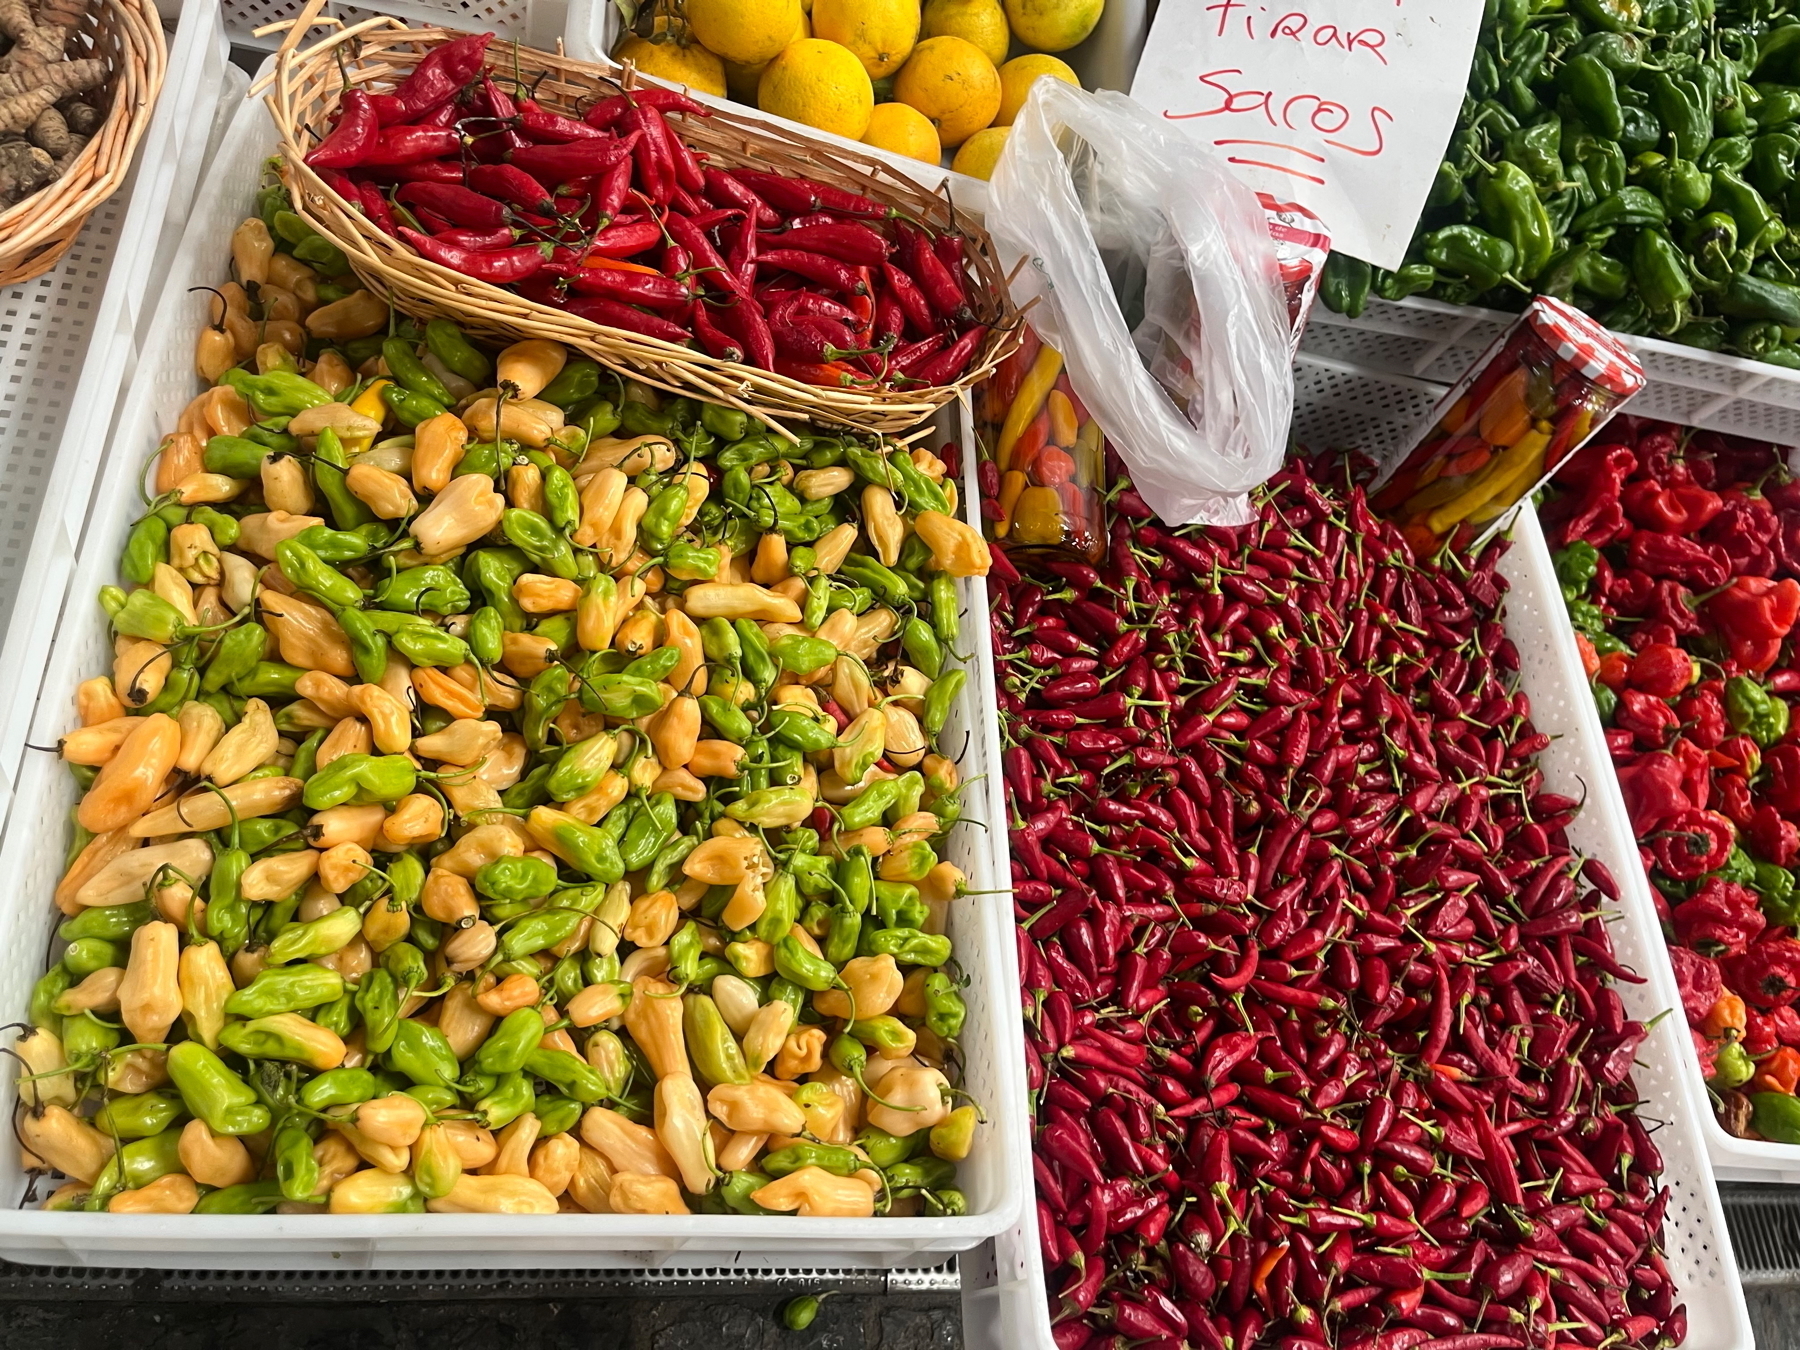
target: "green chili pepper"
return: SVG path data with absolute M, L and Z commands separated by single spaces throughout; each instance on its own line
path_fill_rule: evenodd
M 1754 679 L 1746 676 L 1734 676 L 1726 681 L 1724 689 L 1725 709 L 1732 728 L 1739 733 L 1747 735 L 1759 745 L 1766 748 L 1779 742 L 1786 734 L 1789 722 L 1789 708 L 1785 700 L 1773 695 Z
M 345 476 L 350 461 L 334 428 L 324 427 L 317 435 L 312 466 L 313 478 L 321 496 L 325 498 L 338 529 L 347 532 L 372 523 L 375 519 L 373 511 L 348 489 Z
M 966 1004 L 948 974 L 937 970 L 926 978 L 923 991 L 926 1008 L 926 1026 L 945 1041 L 955 1040 L 960 1034 L 966 1019 Z
M 409 1019 L 400 1019 L 393 1042 L 386 1054 L 386 1065 L 417 1085 L 448 1087 L 454 1083 L 461 1072 L 456 1057 L 445 1035 L 435 1027 Z
M 754 926 L 755 934 L 764 941 L 773 944 L 789 932 L 799 914 L 799 901 L 798 890 L 791 872 L 779 871 L 765 885 L 764 897 L 765 903 L 764 910 Z
M 868 1166 L 869 1162 L 848 1147 L 816 1142 L 799 1142 L 768 1152 L 759 1162 L 770 1177 L 782 1177 L 806 1167 L 817 1167 L 834 1175 L 848 1177 Z
M 506 960 L 518 960 L 553 947 L 571 937 L 579 927 L 585 915 L 584 911 L 573 908 L 548 908 L 526 915 L 508 928 L 502 940 L 501 953 Z
M 428 321 L 424 334 L 426 346 L 442 365 L 478 388 L 485 387 L 491 379 L 494 367 L 488 357 L 466 339 L 459 328 L 450 320 L 438 318 Z
M 471 1061 L 477 1071 L 496 1075 L 513 1073 L 523 1069 L 528 1055 L 545 1034 L 543 1021 L 535 1006 L 527 1006 L 510 1012 L 490 1033 Z
M 536 512 L 519 508 L 508 508 L 502 519 L 502 529 L 509 541 L 523 552 L 542 571 L 563 579 L 576 580 L 579 572 L 569 540 L 557 531 L 545 517 Z
M 951 940 L 947 937 L 927 935 L 915 929 L 899 928 L 887 928 L 873 932 L 868 941 L 874 955 L 891 955 L 899 963 L 905 965 L 938 966 L 948 961 L 952 952 Z
M 836 968 L 821 956 L 814 955 L 789 933 L 774 943 L 774 960 L 777 971 L 786 979 L 806 990 L 817 992 L 842 986 Z
M 151 902 L 141 901 L 126 905 L 86 908 L 57 928 L 57 937 L 70 943 L 93 939 L 118 942 L 126 941 L 138 927 L 156 917 Z M 215 861 L 215 875 L 220 861 Z
M 143 1139 L 159 1134 L 188 1114 L 180 1096 L 159 1090 L 111 1097 L 92 1118 L 92 1125 L 104 1134 L 124 1139 Z
M 961 667 L 944 674 L 942 678 L 935 680 L 925 698 L 921 725 L 926 734 L 934 739 L 942 732 L 951 711 L 967 680 L 967 671 Z
M 766 1215 L 772 1212 L 756 1204 L 749 1196 L 770 1183 L 772 1178 L 764 1173 L 752 1171 L 737 1171 L 726 1174 L 716 1191 L 730 1212 L 753 1216 Z
M 430 399 L 446 408 L 458 401 L 448 388 L 423 363 L 415 352 L 413 343 L 399 337 L 390 337 L 383 342 L 381 352 L 390 375 L 408 390 Z
M 330 968 L 310 964 L 291 968 L 268 968 L 258 973 L 251 983 L 231 994 L 223 1007 L 228 1015 L 245 1018 L 258 1018 L 286 1012 L 295 1012 L 331 1002 L 342 996 L 345 986 L 340 975 Z
M 839 811 L 839 824 L 844 830 L 853 831 L 877 824 L 901 791 L 896 780 L 882 780 L 872 784 Z
M 138 585 L 148 585 L 153 577 L 156 564 L 168 561 L 169 526 L 157 516 L 151 514 L 135 524 L 129 536 L 121 561 L 121 575 L 128 581 Z
M 560 1089 L 561 1093 L 585 1105 L 592 1105 L 608 1097 L 607 1084 L 596 1069 L 581 1057 L 564 1050 L 535 1047 L 527 1057 L 525 1068 L 528 1073 Z
M 33 1022 L 54 1032 L 60 1024 L 65 1055 L 69 1064 L 88 1069 L 98 1062 L 99 1057 L 116 1048 L 121 1042 L 121 1034 L 118 1029 L 100 1021 L 90 1012 L 63 1019 L 52 1011 L 49 1022 Z
M 898 1164 L 887 1171 L 887 1182 L 896 1195 L 921 1190 L 933 1190 L 947 1186 L 955 1180 L 955 1164 L 933 1157 L 925 1157 Z
M 380 398 L 396 418 L 406 427 L 415 428 L 422 423 L 445 413 L 446 405 L 397 383 L 388 383 L 380 386 Z
M 264 459 L 271 453 L 269 447 L 242 436 L 232 435 L 216 435 L 209 438 L 203 452 L 203 466 L 206 472 L 225 475 L 233 478 L 253 480 L 259 477 Z
M 699 696 L 698 703 L 704 720 L 726 739 L 736 744 L 744 745 L 754 737 L 754 729 L 748 718 L 739 708 L 713 693 Z
M 362 917 L 358 910 L 345 906 L 310 921 L 291 925 L 279 933 L 269 947 L 267 961 L 274 965 L 326 955 L 341 949 L 360 934 Z
M 1541 271 L 1553 252 L 1555 240 L 1542 200 L 1527 174 L 1515 164 L 1502 162 L 1477 186 L 1477 196 L 1484 220 L 1496 235 L 1512 245 L 1515 255 L 1513 270 L 1520 280 L 1529 282 Z
M 307 672 L 300 668 L 276 661 L 260 660 L 247 673 L 230 683 L 228 691 L 239 697 L 277 698 L 290 699 L 297 697 L 296 681 Z
M 1731 277 L 1723 292 L 1713 301 L 1721 312 L 1733 318 L 1770 321 L 1789 327 L 1800 326 L 1800 287 L 1750 274 L 1738 274 Z
M 737 1042 L 713 1000 L 705 994 L 691 993 L 683 997 L 684 1041 L 702 1080 L 708 1085 L 749 1083 L 751 1077 Z
M 1369 263 L 1334 250 L 1329 254 L 1319 282 L 1318 296 L 1330 310 L 1357 319 L 1364 311 L 1372 283 L 1372 270 Z
M 263 1214 L 272 1210 L 285 1199 L 279 1180 L 244 1183 L 208 1192 L 202 1196 L 192 1212 L 196 1214 L 235 1214 L 240 1215 Z
M 1632 255 L 1632 269 L 1639 295 L 1650 313 L 1661 316 L 1662 325 L 1669 329 L 1679 327 L 1693 290 L 1682 255 L 1666 234 L 1659 230 L 1647 228 L 1637 232 Z

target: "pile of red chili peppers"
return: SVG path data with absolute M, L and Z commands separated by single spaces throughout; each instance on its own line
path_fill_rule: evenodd
M 829 184 L 746 169 L 713 167 L 685 143 L 669 116 L 707 117 L 710 109 L 670 89 L 646 88 L 599 100 L 578 119 L 551 110 L 483 68 L 490 34 L 456 39 L 433 49 L 389 95 L 352 89 L 342 96 L 332 129 L 305 159 L 329 186 L 379 228 L 437 264 L 606 326 L 670 342 L 825 388 L 912 388 L 952 384 L 968 368 L 989 329 L 974 318 L 965 282 L 964 236 L 932 233 L 877 201 Z
M 1004 752 L 1035 1126 L 1036 1218 L 1060 1349 L 1494 1350 L 1556 1345 L 1660 1347 L 1683 1341 L 1687 1314 L 1658 1248 L 1669 1194 L 1657 1187 L 1661 1156 L 1633 1106 L 1632 1062 L 1647 1029 L 1627 1016 L 1610 980 L 1637 978 L 1615 962 L 1601 906 L 1616 890 L 1604 867 L 1572 855 L 1564 831 L 1578 803 L 1545 791 L 1534 758 L 1549 739 L 1534 730 L 1501 620 L 1500 544 L 1471 565 L 1422 566 L 1355 487 L 1328 487 L 1328 469 L 1292 462 L 1258 494 L 1257 520 L 1239 529 L 1163 529 L 1128 484 L 1114 495 L 1109 558 L 1100 566 L 995 557 L 992 635 L 1003 676 Z
M 1761 443 L 1624 418 L 1556 477 L 1564 491 L 1545 511 L 1560 575 L 1661 917 L 1667 930 L 1685 1011 L 1722 1122 L 1732 1133 L 1800 1144 L 1800 1007 L 1800 893 L 1793 868 L 1800 863 L 1800 719 L 1790 718 L 1788 701 L 1800 688 L 1788 640 L 1800 614 L 1800 485 L 1785 471 L 1783 450 Z

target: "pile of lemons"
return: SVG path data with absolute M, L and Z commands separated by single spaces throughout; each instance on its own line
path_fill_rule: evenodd
M 631 60 L 645 73 L 754 105 L 761 110 L 886 150 L 933 163 L 954 149 L 953 169 L 982 179 L 990 175 L 1032 82 L 1046 76 L 1080 85 L 1074 70 L 1051 53 L 1069 50 L 1087 38 L 1099 21 L 1105 0 L 923 0 L 822 0 L 683 0 L 680 13 L 657 12 L 648 38 L 629 32 L 614 50 L 615 60 Z M 1015 39 L 1035 51 L 1007 60 Z

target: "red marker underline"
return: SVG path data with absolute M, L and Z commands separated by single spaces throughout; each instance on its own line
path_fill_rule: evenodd
M 1213 142 L 1216 146 L 1241 145 L 1251 145 L 1268 147 L 1297 154 L 1319 163 L 1326 163 L 1326 157 L 1299 148 L 1287 143 L 1250 139 L 1218 139 Z
M 1233 156 L 1228 158 L 1228 163 L 1265 168 L 1273 171 L 1285 173 L 1318 185 L 1325 185 L 1325 179 L 1284 166 L 1246 158 Z

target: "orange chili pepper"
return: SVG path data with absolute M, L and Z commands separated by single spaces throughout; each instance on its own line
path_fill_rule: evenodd
M 583 267 L 611 270 L 629 271 L 659 276 L 664 275 L 653 267 L 620 259 L 609 258 L 597 255 L 589 255 L 583 262 Z
M 1786 1046 L 1781 1046 L 1759 1063 L 1755 1084 L 1769 1091 L 1775 1091 L 1792 1095 L 1800 1083 L 1800 1050 Z
M 1701 1031 L 1708 1037 L 1717 1038 L 1724 1036 L 1728 1031 L 1743 1032 L 1747 1025 L 1747 1009 L 1744 1000 L 1736 994 L 1724 993 L 1709 1009 L 1700 1026 Z
M 1439 426 L 1443 431 L 1453 434 L 1460 433 L 1466 427 L 1471 409 L 1469 396 L 1465 393 L 1448 409 L 1440 420 Z
M 1072 479 L 1076 468 L 1073 458 L 1058 446 L 1047 445 L 1039 452 L 1033 468 L 1033 476 L 1041 483 L 1052 486 L 1058 486 Z
M 1600 658 L 1590 639 L 1584 634 L 1578 631 L 1574 634 L 1585 677 L 1592 682 L 1600 667 Z
M 1492 448 L 1484 444 L 1477 444 L 1472 448 L 1459 453 L 1444 463 L 1441 476 L 1447 478 L 1453 478 L 1474 474 L 1486 466 L 1495 454 Z
M 1599 659 L 1595 677 L 1601 684 L 1616 691 L 1624 687 L 1629 677 L 1631 658 L 1624 652 L 1612 652 Z
M 1010 468 L 1030 473 L 1039 453 L 1046 444 L 1049 427 L 1049 414 L 1046 408 L 1029 423 L 1012 448 Z
M 1259 1261 L 1253 1274 L 1252 1287 L 1260 1299 L 1268 1300 L 1268 1293 L 1266 1285 L 1268 1278 L 1289 1250 L 1289 1244 L 1283 1243 L 1266 1252 Z

